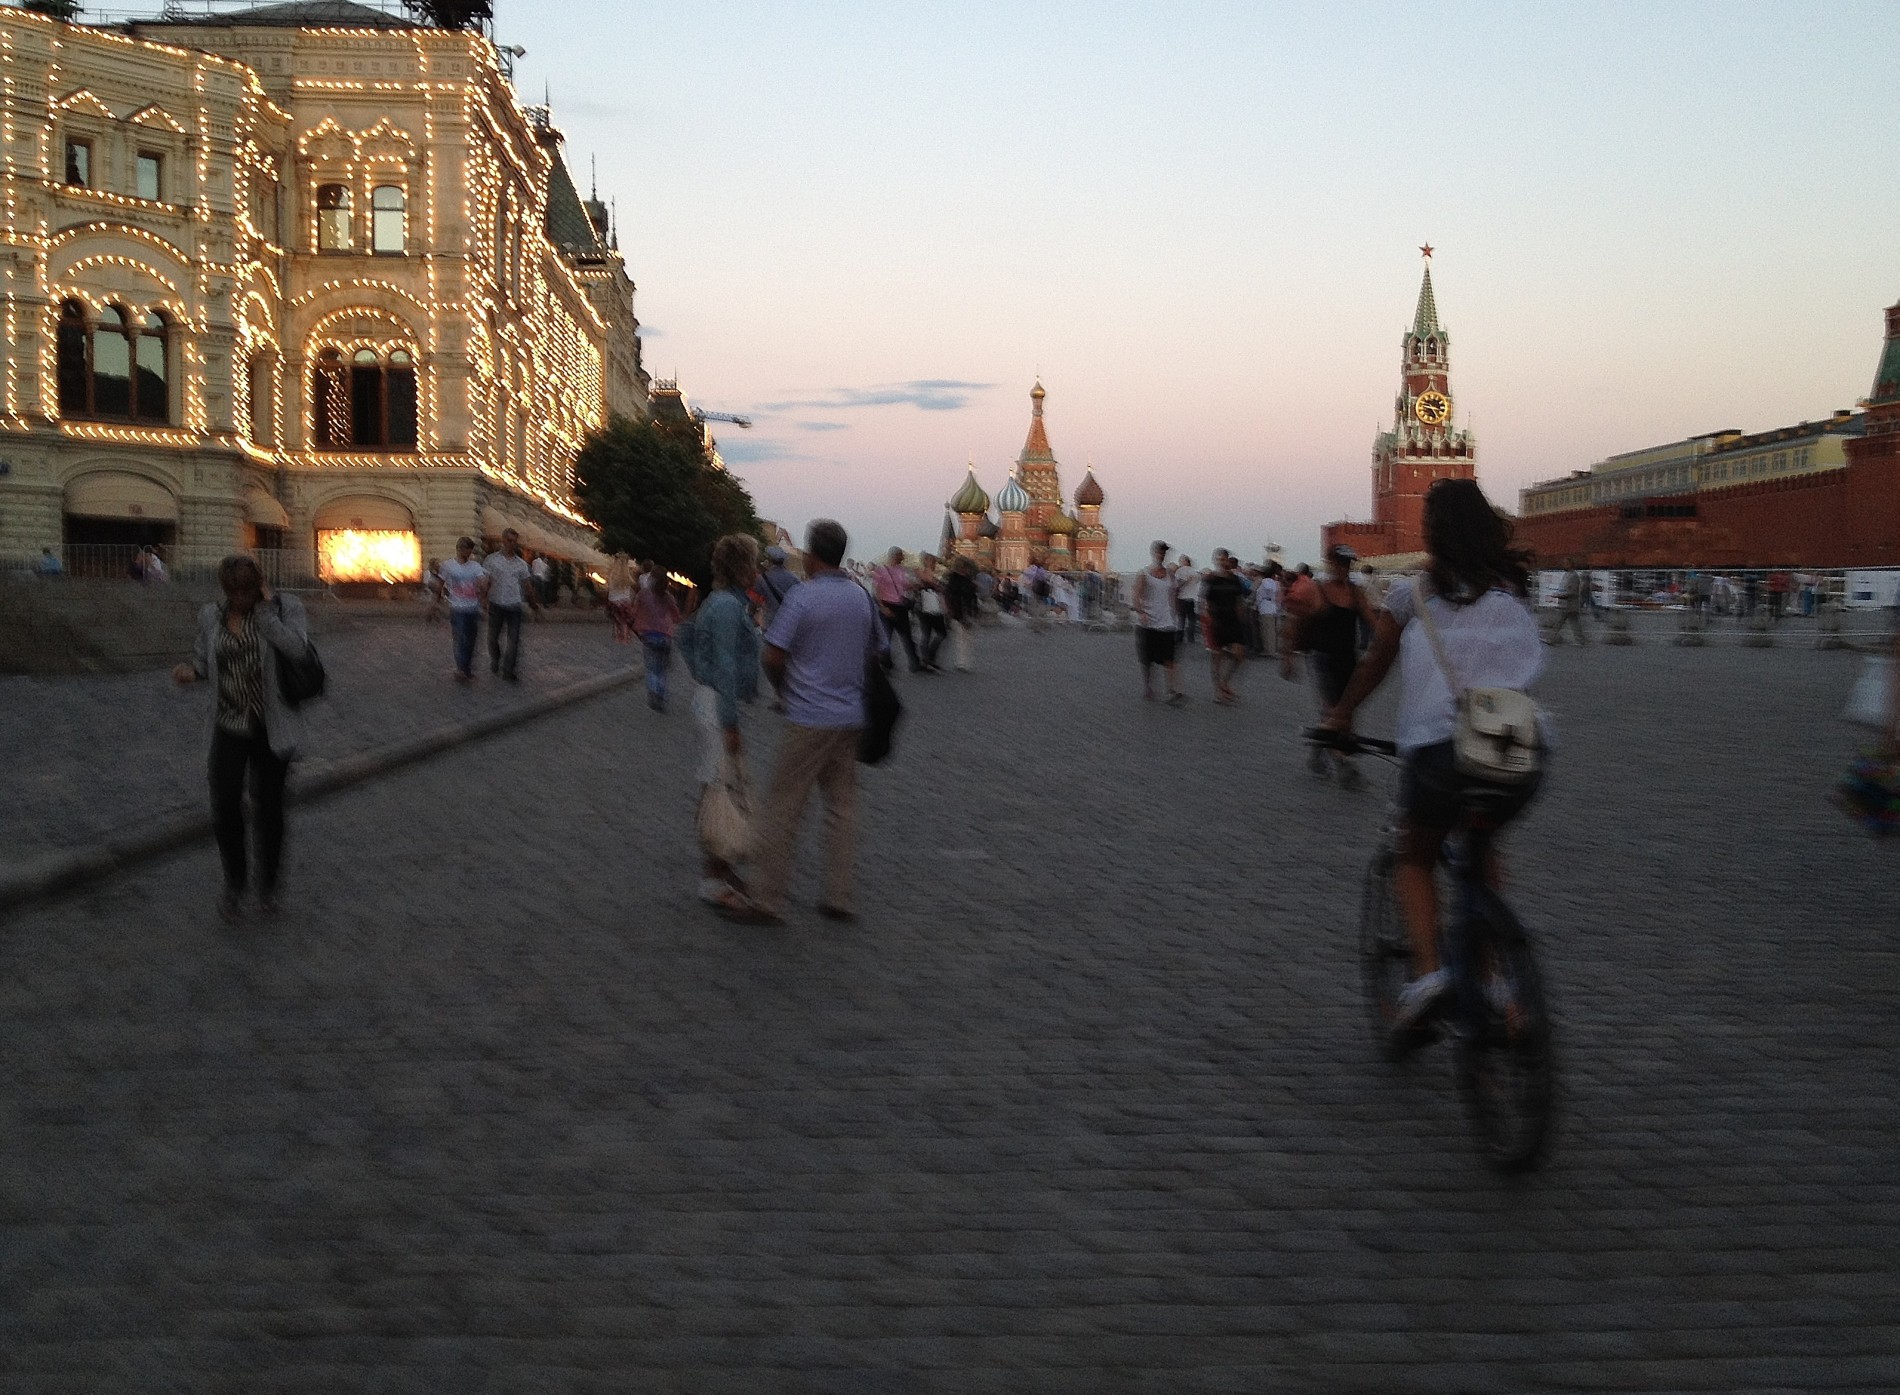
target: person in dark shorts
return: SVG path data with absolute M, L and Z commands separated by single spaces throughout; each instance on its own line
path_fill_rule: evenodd
M 1370 626 L 1375 618 L 1364 590 L 1352 582 L 1351 566 L 1356 554 L 1348 547 L 1336 544 L 1326 554 L 1327 572 L 1318 582 L 1318 607 L 1307 621 L 1304 631 L 1320 691 L 1322 715 L 1333 708 L 1345 693 L 1359 661 L 1358 630 L 1362 622 Z M 1343 752 L 1315 745 L 1311 760 L 1314 773 L 1323 776 L 1336 773 L 1347 786 L 1356 786 L 1361 780 L 1353 760 Z
M 1168 701 L 1177 705 L 1185 701 L 1185 694 L 1180 690 L 1176 654 L 1178 634 L 1174 609 L 1175 581 L 1165 564 L 1168 548 L 1166 542 L 1156 541 L 1152 546 L 1152 564 L 1133 579 L 1132 602 L 1137 629 L 1138 656 L 1142 671 L 1144 699 L 1153 700 L 1152 669 L 1160 667 L 1166 670 Z
M 1232 683 L 1246 657 L 1246 590 L 1239 576 L 1238 561 L 1223 548 L 1215 552 L 1214 566 L 1203 583 L 1202 598 L 1208 626 L 1208 644 L 1217 703 L 1230 705 L 1238 701 L 1238 692 Z

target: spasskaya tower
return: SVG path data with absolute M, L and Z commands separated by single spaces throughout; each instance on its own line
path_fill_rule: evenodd
M 1450 382 L 1449 333 L 1439 321 L 1430 267 L 1431 245 L 1421 247 L 1426 262 L 1412 327 L 1402 338 L 1400 389 L 1396 397 L 1394 426 L 1375 437 L 1373 456 L 1373 523 L 1333 523 L 1323 529 L 1324 544 L 1344 543 L 1365 557 L 1417 553 L 1423 549 L 1422 516 L 1424 493 L 1437 478 L 1475 478 L 1475 442 L 1470 432 L 1454 427 L 1455 400 Z

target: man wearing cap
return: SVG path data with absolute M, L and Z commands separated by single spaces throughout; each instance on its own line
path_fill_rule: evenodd
M 1174 606 L 1176 590 L 1174 578 L 1165 565 L 1169 548 L 1165 542 L 1157 540 L 1152 545 L 1152 564 L 1134 577 L 1132 601 L 1137 629 L 1138 655 L 1142 670 L 1144 699 L 1153 700 L 1151 669 L 1157 666 L 1164 667 L 1167 675 L 1168 701 L 1178 705 L 1186 700 L 1180 688 L 1175 652 L 1178 641 L 1178 623 Z
M 768 629 L 790 591 L 799 584 L 799 578 L 787 567 L 788 555 L 784 548 L 774 545 L 765 550 L 766 568 L 759 575 L 759 586 L 765 602 L 765 624 Z

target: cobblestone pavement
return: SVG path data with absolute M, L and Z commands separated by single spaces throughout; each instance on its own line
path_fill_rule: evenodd
M 1017 1391 L 1775 1391 L 1900 1389 L 1899 849 L 1863 840 L 1824 798 L 1854 739 L 1833 720 L 1859 660 L 1795 650 L 1559 649 L 1546 690 L 1565 740 L 1551 788 L 1512 839 L 1513 893 L 1538 935 L 1558 1008 L 1566 1100 L 1552 1159 L 1539 1174 L 1507 1183 L 1476 1162 L 1440 1054 L 1388 1068 L 1364 1038 L 1350 912 L 1381 798 L 1311 781 L 1294 735 L 1309 698 L 1254 665 L 1239 710 L 1212 706 L 1204 668 L 1183 711 L 1140 703 L 1128 637 L 985 633 L 980 674 L 902 681 L 910 711 L 895 764 L 866 774 L 863 921 L 841 929 L 814 916 L 808 880 L 784 931 L 730 928 L 693 902 L 689 727 L 625 689 L 297 814 L 287 917 L 226 932 L 210 916 L 214 859 L 205 848 L 12 921 L 0 939 L 0 1388 L 8 1392 Z M 776 718 L 748 716 L 761 765 Z
M 166 671 L 125 675 L 45 678 L 0 676 L 0 749 L 10 753 L 0 784 L 0 863 L 77 846 L 158 816 L 205 807 L 206 688 L 177 689 Z M 525 624 L 520 685 L 489 679 L 479 644 L 477 684 L 455 685 L 447 624 L 379 618 L 317 637 L 330 679 L 325 699 L 308 708 L 309 768 L 518 703 L 534 693 L 638 659 L 638 648 L 616 646 L 605 623 Z

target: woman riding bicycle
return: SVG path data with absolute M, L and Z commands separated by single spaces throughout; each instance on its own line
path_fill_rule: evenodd
M 1452 750 L 1459 702 L 1417 617 L 1419 605 L 1428 606 L 1458 680 L 1469 687 L 1526 690 L 1542 671 L 1545 645 L 1525 599 L 1529 576 L 1522 555 L 1510 549 L 1510 525 L 1496 513 L 1474 480 L 1448 479 L 1434 483 L 1425 496 L 1423 522 L 1427 559 L 1424 576 L 1394 584 L 1376 621 L 1373 642 L 1336 705 L 1327 713 L 1321 729 L 1350 733 L 1354 713 L 1384 680 L 1395 659 L 1401 662 L 1402 688 L 1394 738 L 1404 762 L 1400 798 L 1404 829 L 1393 882 L 1411 939 L 1417 976 L 1400 995 L 1395 1029 L 1419 1022 L 1454 986 L 1439 961 L 1436 863 L 1447 835 L 1459 825 L 1473 781 L 1457 771 Z M 1484 804 L 1487 823 L 1498 827 L 1522 810 L 1536 792 L 1537 779 L 1492 791 Z M 1496 887 L 1499 872 L 1494 858 L 1484 870 L 1486 881 Z

